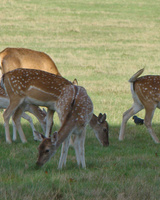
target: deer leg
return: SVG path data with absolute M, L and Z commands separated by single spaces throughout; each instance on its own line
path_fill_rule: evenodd
M 79 146 L 80 161 L 82 165 L 82 168 L 86 168 L 85 159 L 85 146 L 84 148 L 85 143 L 86 131 L 86 127 L 85 127 L 82 132 L 79 138 L 80 139 Z
M 55 111 L 51 110 L 48 109 L 47 115 L 47 119 L 46 130 L 45 136 L 48 138 L 50 135 L 53 123 L 53 115 Z
M 12 120 L 13 133 L 13 141 L 16 141 L 17 137 L 17 133 L 16 126 L 13 119 Z
M 151 108 L 151 104 L 150 106 L 146 106 L 145 109 L 146 112 L 145 115 L 144 123 L 147 128 L 149 132 L 149 133 L 154 141 L 156 143 L 160 143 L 160 142 L 155 133 L 154 134 L 154 130 L 152 128 L 152 124 L 151 124 L 155 109 L 156 109 L 156 106 Z
M 62 145 L 61 152 L 61 154 L 59 162 L 58 169 L 62 169 L 63 165 L 66 166 L 67 155 L 68 153 L 69 146 L 71 134 L 65 139 L 65 140 Z
M 37 137 L 37 135 L 35 133 L 36 130 L 34 126 L 32 118 L 24 112 L 23 111 L 22 117 L 28 121 L 29 122 L 32 129 L 34 140 L 39 141 L 39 137 Z
M 84 129 L 80 135 L 75 135 L 74 145 L 76 156 L 78 166 L 80 166 L 81 163 L 82 167 L 82 168 L 86 168 L 85 159 L 85 147 L 84 149 L 85 140 L 86 132 L 86 128 L 84 128 Z
M 133 106 L 125 112 L 124 112 L 121 126 L 119 135 L 119 139 L 120 141 L 124 139 L 124 135 L 125 129 L 126 124 L 130 117 L 131 117 L 137 113 L 144 108 L 142 107 L 144 106 L 137 104 L 133 104 Z
M 10 136 L 9 125 L 9 120 L 11 115 L 13 115 L 13 114 L 17 108 L 21 103 L 21 101 L 17 102 L 18 101 L 12 101 L 12 103 L 10 103 L 10 104 L 3 114 L 4 121 L 5 131 L 6 138 L 6 142 L 10 144 L 12 143 Z
M 40 123 L 43 131 L 46 132 L 46 123 L 45 119 L 47 118 L 44 118 L 44 114 L 42 110 L 37 106 L 33 105 L 28 105 L 26 109 L 26 111 L 28 111 L 34 115 L 35 117 L 36 115 L 36 117 Z
M 23 112 L 24 112 L 25 106 L 21 106 L 20 108 L 19 106 L 13 116 L 13 120 L 15 123 L 20 136 L 22 142 L 25 143 L 27 142 L 26 138 L 22 129 L 20 120 Z
M 74 139 L 73 146 L 75 150 L 76 158 L 78 166 L 80 166 L 80 157 L 79 146 L 80 138 L 79 140 L 79 135 L 74 135 Z

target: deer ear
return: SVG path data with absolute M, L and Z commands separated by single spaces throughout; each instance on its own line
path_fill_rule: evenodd
M 101 123 L 102 123 L 106 120 L 106 116 L 107 117 L 105 113 L 104 113 L 101 119 Z
M 78 83 L 77 79 L 74 79 L 73 82 L 74 85 L 78 85 Z
M 55 132 L 51 135 L 51 139 L 52 145 L 56 145 L 56 144 L 58 140 L 58 132 L 57 131 Z
M 38 138 L 39 140 L 40 141 L 41 141 L 46 138 L 44 135 L 36 131 L 34 131 L 34 132 Z
M 97 123 L 101 123 L 101 119 L 103 115 L 101 114 L 103 113 L 99 113 L 97 121 Z
M 104 112 L 103 116 L 101 112 L 98 117 L 98 121 L 97 119 L 98 123 L 103 123 L 106 119 L 106 114 Z

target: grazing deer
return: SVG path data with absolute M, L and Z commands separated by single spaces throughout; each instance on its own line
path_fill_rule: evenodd
M 45 53 L 29 49 L 23 48 L 7 48 L 0 52 L 0 79 L 2 75 L 2 74 L 6 73 L 15 69 L 20 68 L 37 69 L 42 70 L 61 76 L 53 60 L 46 54 Z M 40 112 L 40 109 L 32 105 L 30 105 L 30 109 L 28 105 L 28 109 L 32 112 L 35 112 L 31 114 L 33 114 L 37 116 L 39 121 L 40 121 L 42 128 L 43 126 L 43 131 L 45 131 L 43 116 L 44 113 Z M 25 115 L 24 113 L 23 117 Z M 15 127 L 14 130 L 15 132 Z
M 27 111 L 31 113 L 36 116 L 40 123 L 44 132 L 45 132 L 46 124 L 45 120 L 46 118 L 46 112 L 42 111 L 39 107 L 33 105 L 31 108 L 28 104 L 27 107 L 26 106 L 25 111 Z M 6 109 L 9 105 L 10 101 L 3 88 L 0 85 L 0 109 Z M 24 112 L 23 114 L 22 112 L 22 117 L 28 121 L 30 123 L 32 130 L 34 138 L 34 140 L 40 140 L 40 138 L 36 136 L 38 135 L 36 134 L 35 133 L 36 129 L 35 129 L 32 118 Z M 12 118 L 13 130 L 13 140 L 14 142 L 17 138 L 16 131 L 16 126 L 13 119 Z
M 160 76 L 156 75 L 151 75 L 143 76 L 139 78 L 138 77 L 143 73 L 144 69 L 141 69 L 135 74 L 130 78 L 129 82 L 131 83 L 131 87 L 132 97 L 134 102 L 132 107 L 124 113 L 119 136 L 119 140 L 123 140 L 124 136 L 125 126 L 129 118 L 131 117 L 140 111 L 140 110 L 145 109 L 145 116 L 144 123 L 148 130 L 151 136 L 155 143 L 159 143 L 159 140 L 155 134 L 152 128 L 151 124 L 155 109 L 160 107 Z
M 72 134 L 73 136 L 73 140 L 71 140 L 71 135 L 68 136 L 64 141 L 62 145 L 61 152 L 60 161 L 59 159 L 58 169 L 62 169 L 63 165 L 65 168 L 66 164 L 67 156 L 70 143 L 70 141 L 72 142 L 72 146 L 74 147 L 76 155 L 76 158 L 78 166 L 82 165 L 82 168 L 86 168 L 84 152 L 85 132 L 86 131 L 84 127 L 81 133 L 80 132 L 78 127 L 76 127 Z M 64 137 L 59 130 L 59 132 L 57 132 L 53 133 L 50 138 L 45 137 L 43 134 L 39 133 L 36 130 L 36 134 L 40 137 L 42 141 L 38 148 L 39 152 L 39 154 L 38 159 L 36 163 L 39 167 L 43 165 L 55 154 L 57 149 L 60 145 L 62 140 L 61 138 Z M 98 117 L 97 116 L 93 114 L 92 118 L 89 122 L 89 124 L 92 128 L 97 138 L 103 146 L 107 146 L 109 145 L 108 132 L 108 124 L 105 120 L 106 116 L 105 114 L 103 115 L 100 113 Z M 78 98 L 77 101 L 79 102 Z M 78 124 L 76 125 L 79 126 Z M 78 123 L 78 119 L 77 122 Z
M 100 143 L 104 146 L 108 146 L 109 144 L 109 135 L 108 137 L 109 131 L 109 126 L 106 120 L 106 115 L 105 113 L 103 114 L 100 113 L 98 116 L 98 118 L 94 113 L 92 117 L 92 118 L 89 123 L 90 127 L 92 128 L 94 132 L 96 137 Z
M 55 64 L 51 58 L 46 54 L 42 52 L 36 51 L 30 49 L 22 48 L 7 48 L 0 52 L 0 69 L 1 69 L 3 74 L 18 68 L 23 68 L 34 69 L 43 70 L 57 75 L 61 75 L 58 70 Z
M 59 168 L 62 168 L 62 166 L 66 161 L 66 157 L 69 145 L 69 140 L 72 133 L 76 134 L 75 144 L 77 143 L 76 153 L 78 159 L 77 160 L 78 164 L 82 164 L 85 169 L 84 148 L 86 126 L 90 121 L 93 115 L 93 104 L 86 91 L 83 87 L 74 85 L 70 82 L 62 77 L 39 70 L 29 69 L 17 69 L 3 75 L 2 79 L 2 83 L 10 99 L 10 105 L 6 110 L 3 115 L 5 123 L 6 139 L 7 143 L 9 140 L 9 119 L 12 113 L 15 120 L 17 128 L 21 137 L 22 141 L 23 141 L 25 137 L 20 123 L 19 123 L 21 114 L 22 114 L 27 104 L 33 104 L 39 106 L 43 106 L 48 107 L 48 112 L 47 127 L 45 138 L 40 145 L 39 150 L 39 158 L 37 162 L 38 166 L 44 164 L 50 157 L 54 155 L 58 147 L 63 143 L 62 147 L 62 151 L 60 161 Z M 54 134 L 49 139 L 49 132 L 52 120 L 53 115 L 53 111 L 57 111 L 61 124 L 59 131 Z M 43 154 L 48 153 L 48 157 L 44 158 Z M 47 147 L 51 148 L 50 144 L 52 144 L 52 151 Z
M 32 50 L 23 48 L 7 48 L 0 52 L 0 69 L 1 67 L 3 73 L 5 73 L 17 68 L 27 68 L 43 70 L 61 76 L 55 64 L 51 58 L 46 54 L 45 53 Z M 95 124 L 92 127 L 95 133 L 97 138 L 100 142 L 101 144 L 105 146 L 107 140 L 109 139 L 105 138 L 108 137 L 108 123 L 104 120 L 104 121 L 100 123 L 96 117 L 96 120 L 93 114 L 92 121 L 94 120 Z M 48 112 L 47 114 L 47 118 L 51 118 L 55 112 L 50 110 L 49 114 Z M 99 126 L 99 132 L 95 131 L 94 126 Z M 30 111 L 35 110 L 35 106 L 34 108 L 33 105 L 30 105 Z M 103 139 L 104 137 L 104 140 L 99 140 L 98 137 L 100 134 Z M 76 79 L 73 82 L 73 84 L 78 85 L 78 83 Z M 39 121 L 41 122 L 41 126 L 43 121 L 40 118 Z M 105 129 L 107 134 L 107 136 L 105 133 Z M 104 115 L 103 114 L 103 119 L 104 119 Z M 50 128 L 48 128 L 47 133 L 49 129 Z

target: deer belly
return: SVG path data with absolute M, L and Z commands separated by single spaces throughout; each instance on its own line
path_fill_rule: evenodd
M 52 110 L 55 110 L 55 103 L 52 101 L 46 101 L 34 98 L 30 97 L 26 97 L 25 99 L 25 103 L 29 104 L 33 104 L 34 105 L 47 107 Z
M 57 92 L 53 92 L 52 90 L 50 91 L 46 91 L 42 89 L 35 86 L 30 86 L 30 87 L 26 93 L 25 92 L 26 96 L 27 96 L 37 99 L 42 99 L 42 101 L 49 100 L 53 100 L 53 101 L 58 99 L 59 96 L 55 93 Z

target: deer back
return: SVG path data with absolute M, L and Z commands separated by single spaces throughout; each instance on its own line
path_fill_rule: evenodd
M 133 84 L 133 88 L 135 92 L 138 96 L 141 102 L 147 101 L 148 102 L 152 101 L 157 102 L 159 102 L 160 100 L 160 76 L 152 75 L 146 75 L 148 76 L 143 76 L 137 79 Z
M 9 72 L 3 75 L 2 82 L 2 84 L 6 90 L 10 98 L 11 98 L 12 95 L 18 95 L 19 97 L 23 97 L 27 96 L 29 102 L 31 99 L 38 100 L 44 102 L 52 101 L 56 101 L 61 93 L 62 89 L 67 85 L 72 85 L 72 83 L 65 79 L 61 77 L 44 71 L 32 69 L 16 69 L 14 70 Z
M 20 48 L 7 48 L 0 52 L 0 67 L 2 68 L 2 72 L 3 74 L 9 71 L 13 70 L 17 68 L 23 68 L 36 69 L 43 70 L 48 72 L 53 73 L 57 75 L 61 75 L 60 74 L 55 64 L 51 58 L 46 54 L 42 52 L 36 51 L 30 49 Z
M 90 121 L 93 114 L 93 105 L 91 100 L 86 91 L 83 87 L 79 86 L 72 85 L 72 87 L 68 86 L 67 85 L 60 95 L 59 99 L 56 104 L 56 110 L 60 119 L 61 123 L 62 123 L 70 117 L 72 118 L 71 124 L 73 121 L 73 124 L 76 126 L 77 130 L 82 127 L 84 128 L 89 122 Z

